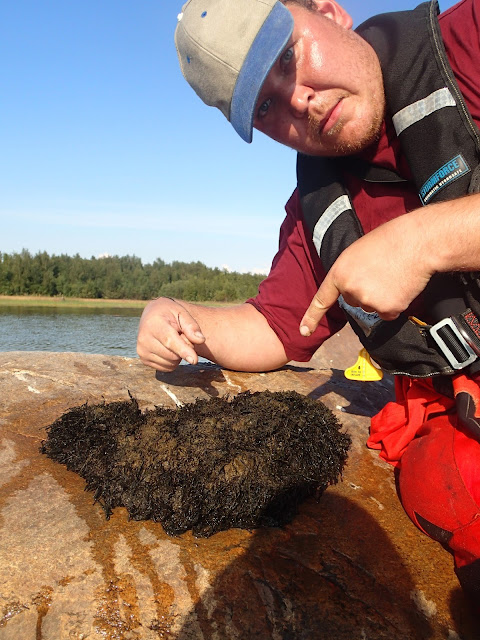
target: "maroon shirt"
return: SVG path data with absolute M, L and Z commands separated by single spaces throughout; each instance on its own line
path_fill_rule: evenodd
M 312 241 L 312 237 L 303 218 L 297 189 L 286 205 L 286 217 L 280 229 L 279 251 L 274 258 L 269 276 L 261 283 L 258 295 L 247 301 L 255 306 L 264 316 L 284 346 L 287 356 L 291 360 L 308 361 L 323 342 L 346 324 L 346 317 L 337 304 L 330 309 L 313 335 L 305 338 L 299 332 L 300 321 L 325 276 L 325 272 Z M 480 126 L 480 83 L 479 79 L 480 57 L 479 26 L 480 22 L 480 0 L 463 0 L 440 15 L 439 22 L 449 61 L 470 112 L 476 123 Z M 388 184 L 368 183 L 349 175 L 347 185 L 358 217 L 366 233 L 387 221 L 422 206 L 413 183 Z M 409 170 L 390 120 L 384 123 L 380 141 L 361 154 L 372 164 L 393 169 L 403 177 L 409 179 Z

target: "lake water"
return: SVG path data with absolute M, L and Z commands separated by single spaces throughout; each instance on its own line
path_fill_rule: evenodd
M 65 309 L 38 307 L 4 307 L 0 306 L 0 351 L 38 351 L 77 352 L 136 357 L 136 342 L 139 320 L 142 309 L 111 308 L 107 309 Z

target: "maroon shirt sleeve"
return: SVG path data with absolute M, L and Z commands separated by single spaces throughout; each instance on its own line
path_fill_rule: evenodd
M 302 216 L 298 194 L 296 189 L 286 206 L 286 217 L 280 229 L 279 250 L 273 261 L 271 270 L 267 278 L 260 284 L 258 296 L 247 301 L 262 313 L 284 346 L 287 356 L 291 360 L 308 361 L 325 340 L 343 327 L 346 321 L 343 313 L 337 305 L 330 310 L 312 336 L 308 337 L 302 336 L 299 331 L 300 322 L 314 295 L 317 291 L 325 275 L 324 270 Z
M 480 119 L 480 0 L 463 0 L 441 14 L 439 18 L 439 23 L 448 58 L 460 89 L 464 97 L 468 108 L 477 125 Z

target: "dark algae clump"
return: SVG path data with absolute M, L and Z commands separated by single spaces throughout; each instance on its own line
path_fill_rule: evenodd
M 205 537 L 232 527 L 250 529 L 262 526 L 281 526 L 293 518 L 301 501 L 310 496 L 320 496 L 327 486 L 336 482 L 344 467 L 350 442 L 349 436 L 341 432 L 337 419 L 323 404 L 294 392 L 266 392 L 242 393 L 231 399 L 216 398 L 197 401 L 175 410 L 160 408 L 142 413 L 136 400 L 82 406 L 71 409 L 47 428 L 47 439 L 42 442 L 41 451 L 85 479 L 86 488 L 103 507 L 108 519 L 115 507 L 124 506 L 133 520 L 151 519 L 161 523 L 168 534 L 179 534 L 191 529 L 196 536 Z

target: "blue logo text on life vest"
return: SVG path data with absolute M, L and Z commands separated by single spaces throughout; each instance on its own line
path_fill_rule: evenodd
M 431 198 L 439 191 L 471 170 L 461 155 L 458 155 L 446 163 L 433 174 L 425 183 L 421 188 L 419 194 L 421 200 L 424 205 L 428 203 Z

